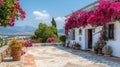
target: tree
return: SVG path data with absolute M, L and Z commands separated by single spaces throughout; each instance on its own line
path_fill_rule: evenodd
M 30 39 L 34 40 L 37 39 L 36 35 L 32 35 L 31 34 Z
M 35 30 L 34 35 L 32 35 L 31 37 L 34 37 L 35 39 L 38 39 L 41 40 L 42 42 L 46 42 L 46 41 L 49 37 L 57 37 L 55 33 L 56 33 L 56 28 L 52 26 L 47 26 L 46 24 L 40 23 L 38 28 Z M 35 37 L 34 36 L 35 36 Z M 32 38 L 31 38 L 32 39 Z
M 55 27 L 55 32 L 56 36 L 58 36 L 57 29 L 56 21 L 54 19 L 53 17 L 51 23 L 52 23 L 52 27 Z
M 53 17 L 51 23 L 53 24 L 51 25 L 57 27 L 56 22 Z
M 19 16 L 22 20 L 24 19 L 26 14 L 22 9 L 20 6 L 19 0 L 0 0 L 0 26 L 5 26 L 3 27 L 10 26 L 14 26 L 15 19 L 16 20 L 18 20 Z

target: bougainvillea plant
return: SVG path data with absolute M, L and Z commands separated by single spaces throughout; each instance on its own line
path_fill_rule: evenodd
M 102 25 L 104 25 L 108 23 L 117 20 L 115 19 L 120 19 L 120 2 L 105 0 L 101 0 L 95 10 L 87 11 L 78 11 L 76 12 L 71 14 L 65 21 L 66 22 L 65 25 L 64 30 L 65 28 L 65 32 L 66 34 L 69 30 L 69 29 L 77 27 L 84 27 L 88 25 L 96 26 L 97 24 L 97 26 Z
M 49 37 L 51 38 L 48 38 L 46 42 L 48 43 L 57 42 L 57 38 L 53 37 Z
M 18 20 L 20 18 L 23 20 L 24 19 L 26 14 L 21 7 L 20 4 L 19 0 L 0 0 L 0 26 L 5 26 L 3 27 L 10 26 L 14 26 L 15 19 L 16 20 Z

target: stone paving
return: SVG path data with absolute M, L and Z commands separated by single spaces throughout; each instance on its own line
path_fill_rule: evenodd
M 0 67 L 23 67 L 23 60 L 22 59 L 19 61 L 13 61 L 11 57 L 7 57 L 3 59 L 5 60 L 1 63 L 0 62 Z
M 28 49 L 28 53 L 34 55 L 35 59 L 35 60 L 37 67 L 120 67 L 120 62 L 115 62 L 108 60 L 105 59 L 97 56 L 95 55 L 90 54 L 79 50 L 73 50 L 69 48 L 67 48 L 60 46 L 39 46 L 37 47 L 32 47 Z
M 3 62 L 1 64 L 0 62 L 0 67 L 120 67 L 120 62 L 109 60 L 106 59 L 93 54 L 92 54 L 78 50 L 75 50 L 68 48 L 60 46 L 34 46 L 27 49 L 27 54 L 23 55 L 21 59 L 21 61 L 12 61 L 11 57 L 9 57 L 5 58 Z
M 24 66 L 22 67 L 36 67 L 36 64 L 34 60 L 34 56 L 30 54 L 26 54 L 28 55 L 25 55 L 24 60 Z

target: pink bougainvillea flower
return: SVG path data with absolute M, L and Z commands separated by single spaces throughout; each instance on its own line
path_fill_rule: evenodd
M 12 27 L 13 25 L 14 27 L 14 23 L 13 23 L 8 24 Z
M 22 20 L 23 19 L 26 17 L 26 13 L 23 11 L 22 11 L 20 17 L 21 15 Z
M 1 8 L 5 9 L 0 11 L 1 12 L 1 16 L 5 16 L 7 17 L 2 17 L 2 19 L 0 19 L 1 25 L 6 27 L 7 26 L 13 26 L 15 23 L 14 24 L 15 20 L 18 20 L 20 16 L 20 19 L 23 19 L 21 20 L 25 19 L 26 15 L 26 14 L 22 9 L 20 5 L 20 1 L 18 0 L 0 0 L 0 4 Z M 9 8 L 8 6 L 9 4 Z M 6 9 L 6 7 L 7 7 L 7 8 Z M 10 18 L 9 19 L 9 17 L 10 17 Z
M 120 2 L 117 2 L 113 0 L 112 1 L 108 0 L 101 0 L 95 10 L 87 11 L 78 11 L 71 14 L 65 21 L 66 22 L 64 27 L 65 31 L 66 34 L 69 30 L 69 29 L 77 27 L 82 27 L 80 26 L 84 27 L 90 25 L 94 26 L 98 25 L 96 26 L 103 25 L 104 25 L 110 22 L 112 22 L 116 20 L 118 18 L 120 18 Z
M 58 41 L 57 40 L 57 38 L 53 37 L 49 37 L 51 38 L 48 38 L 46 42 L 49 43 Z
M 3 7 L 5 3 L 4 0 L 0 0 L 0 3 Z

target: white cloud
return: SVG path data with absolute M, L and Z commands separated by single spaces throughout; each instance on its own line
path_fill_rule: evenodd
M 33 11 L 33 13 L 35 17 L 35 19 L 40 21 L 41 22 L 48 24 L 46 25 L 51 25 L 51 22 L 52 18 L 49 13 L 45 10 L 41 10 L 43 11 Z M 57 28 L 59 29 L 63 28 L 64 24 L 65 17 L 56 17 L 55 20 L 57 24 Z
M 44 11 L 33 11 L 34 16 L 35 14 L 35 19 L 42 21 L 42 22 L 46 22 L 50 19 L 50 15 L 48 14 L 46 10 L 42 10 Z
M 58 22 L 64 22 L 65 18 L 66 17 L 57 17 L 54 19 Z
M 65 17 L 56 17 L 55 20 L 56 20 L 58 29 L 60 29 L 64 27 L 65 21 Z

